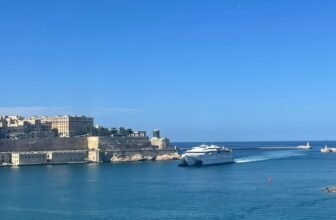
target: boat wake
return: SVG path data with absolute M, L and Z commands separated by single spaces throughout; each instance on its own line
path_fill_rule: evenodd
M 278 151 L 276 152 L 268 152 L 264 154 L 260 155 L 256 155 L 239 158 L 235 159 L 235 163 L 245 163 L 263 161 L 275 159 L 287 158 L 294 157 L 302 156 L 306 155 L 303 153 L 292 151 Z

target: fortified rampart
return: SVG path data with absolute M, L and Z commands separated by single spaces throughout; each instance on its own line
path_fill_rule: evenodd
M 0 140 L 0 153 L 9 152 L 13 153 L 44 152 L 51 152 L 67 151 L 62 154 L 62 161 L 67 162 L 75 162 L 70 158 L 74 158 L 71 151 L 85 151 L 87 156 L 83 157 L 83 159 L 93 162 L 110 162 L 131 161 L 154 160 L 163 160 L 171 158 L 176 158 L 176 155 L 172 149 L 158 149 L 158 147 L 152 145 L 148 137 L 112 137 L 108 136 L 98 137 L 90 136 L 92 137 L 79 137 L 57 138 L 33 138 L 17 140 Z M 4 159 L 3 163 L 8 162 Z M 25 164 L 29 164 L 30 160 Z M 27 159 L 31 158 L 29 155 Z
M 172 153 L 173 151 L 168 149 L 164 150 L 158 150 L 157 146 L 152 146 L 151 142 L 148 137 L 88 137 L 88 146 L 89 152 L 88 157 L 90 161 L 98 162 L 119 161 L 127 161 L 150 160 L 155 160 L 158 155 L 162 155 L 168 153 Z
M 99 149 L 104 151 L 115 150 L 131 150 L 138 149 L 136 150 L 150 149 L 154 149 L 156 148 L 152 146 L 150 141 L 148 137 L 112 137 L 104 136 L 102 137 L 88 137 L 88 148 L 91 149 Z
M 61 138 L 57 138 L 50 137 L 46 138 L 32 138 L 17 140 L 0 140 L 0 152 L 21 152 L 26 151 L 24 152 L 31 151 L 49 151 L 72 150 L 87 150 L 88 140 L 87 142 L 87 137 L 83 137 Z
M 0 140 L 0 152 L 9 152 L 32 151 L 46 151 L 73 150 L 85 150 L 89 149 L 112 150 L 125 150 L 136 149 L 140 150 L 145 149 L 155 149 L 151 145 L 151 143 L 147 137 L 71 137 L 67 138 L 33 138 L 17 140 Z

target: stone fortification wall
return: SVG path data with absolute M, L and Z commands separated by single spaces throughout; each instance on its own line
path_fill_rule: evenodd
M 75 150 L 88 150 L 88 160 L 94 162 L 122 162 L 133 161 L 156 160 L 167 160 L 179 158 L 179 155 L 175 153 L 173 149 L 158 149 L 158 147 L 152 146 L 148 137 L 71 137 L 69 138 L 34 138 L 18 140 L 0 140 L 0 154 L 3 152 L 26 152 L 43 151 L 45 152 Z
M 88 157 L 90 161 L 97 162 L 102 161 L 106 162 L 115 161 L 126 161 L 159 160 L 160 156 L 166 157 L 170 155 L 174 157 L 177 155 L 172 155 L 173 150 L 158 150 L 158 147 L 152 146 L 148 137 L 108 137 L 81 137 L 59 138 L 34 138 L 18 140 L 0 140 L 0 152 L 18 152 L 41 151 L 51 151 L 74 150 L 89 150 Z
M 91 152 L 89 152 L 89 156 L 90 160 L 95 161 L 109 162 L 111 161 L 115 162 L 120 161 L 132 161 L 151 160 L 155 160 L 159 156 L 169 154 L 175 151 L 169 150 L 158 150 L 158 147 L 150 145 L 152 144 L 148 137 L 107 137 L 88 137 L 88 147 Z
M 151 145 L 151 143 L 148 137 L 99 137 L 99 141 L 98 145 L 100 150 L 132 150 L 136 149 L 140 150 L 145 149 L 154 149 Z
M 68 138 L 33 138 L 17 140 L 0 140 L 0 152 L 38 151 L 77 150 L 85 150 L 89 149 L 96 150 L 98 149 L 103 150 L 132 150 L 153 149 L 149 140 L 148 137 L 72 137 Z
M 0 152 L 14 152 L 35 151 L 43 151 L 74 150 L 87 150 L 88 142 L 86 137 L 61 138 L 53 138 L 33 138 L 18 140 L 0 140 Z

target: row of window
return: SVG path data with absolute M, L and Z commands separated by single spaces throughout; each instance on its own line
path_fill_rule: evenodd
M 34 158 L 43 158 L 46 156 L 42 154 L 43 155 L 39 154 L 30 154 L 24 155 L 26 154 L 21 154 L 20 157 L 22 159 L 24 159 L 29 158 L 27 159 Z

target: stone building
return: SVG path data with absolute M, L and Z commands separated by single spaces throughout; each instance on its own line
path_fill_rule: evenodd
M 167 138 L 155 138 L 155 137 L 151 139 L 151 143 L 152 145 L 157 147 L 159 149 L 169 149 L 170 147 L 170 140 Z
M 93 130 L 93 127 L 94 121 L 92 117 L 78 116 L 72 116 L 66 115 L 64 116 L 42 117 L 41 120 L 42 122 L 50 125 L 52 129 L 57 129 L 58 133 L 59 136 L 64 137 L 70 137 L 88 134 L 89 133 Z
M 41 123 L 41 120 L 37 119 L 26 119 L 21 116 L 0 116 L 0 139 L 15 139 L 13 140 L 28 138 L 37 137 L 41 138 L 44 137 L 48 137 L 55 136 L 55 133 L 53 133 L 50 127 L 46 124 Z
M 47 152 L 43 151 L 29 152 L 16 152 L 11 154 L 11 156 L 12 164 L 18 166 L 25 165 L 46 164 L 50 164 L 71 163 L 82 163 L 87 161 L 87 151 L 85 150 L 69 150 L 65 151 L 53 151 Z M 0 156 L 0 163 L 1 161 L 1 154 Z
M 151 140 L 151 145 L 155 146 L 159 149 L 169 149 L 170 147 L 170 141 L 169 139 L 164 137 L 165 138 L 161 138 L 160 134 L 160 130 L 159 129 L 155 129 L 153 132 L 153 136 Z
M 47 162 L 47 156 L 46 158 L 47 153 L 45 152 L 19 152 L 15 153 L 12 153 L 12 164 L 16 166 L 23 165 L 29 165 L 46 164 Z

